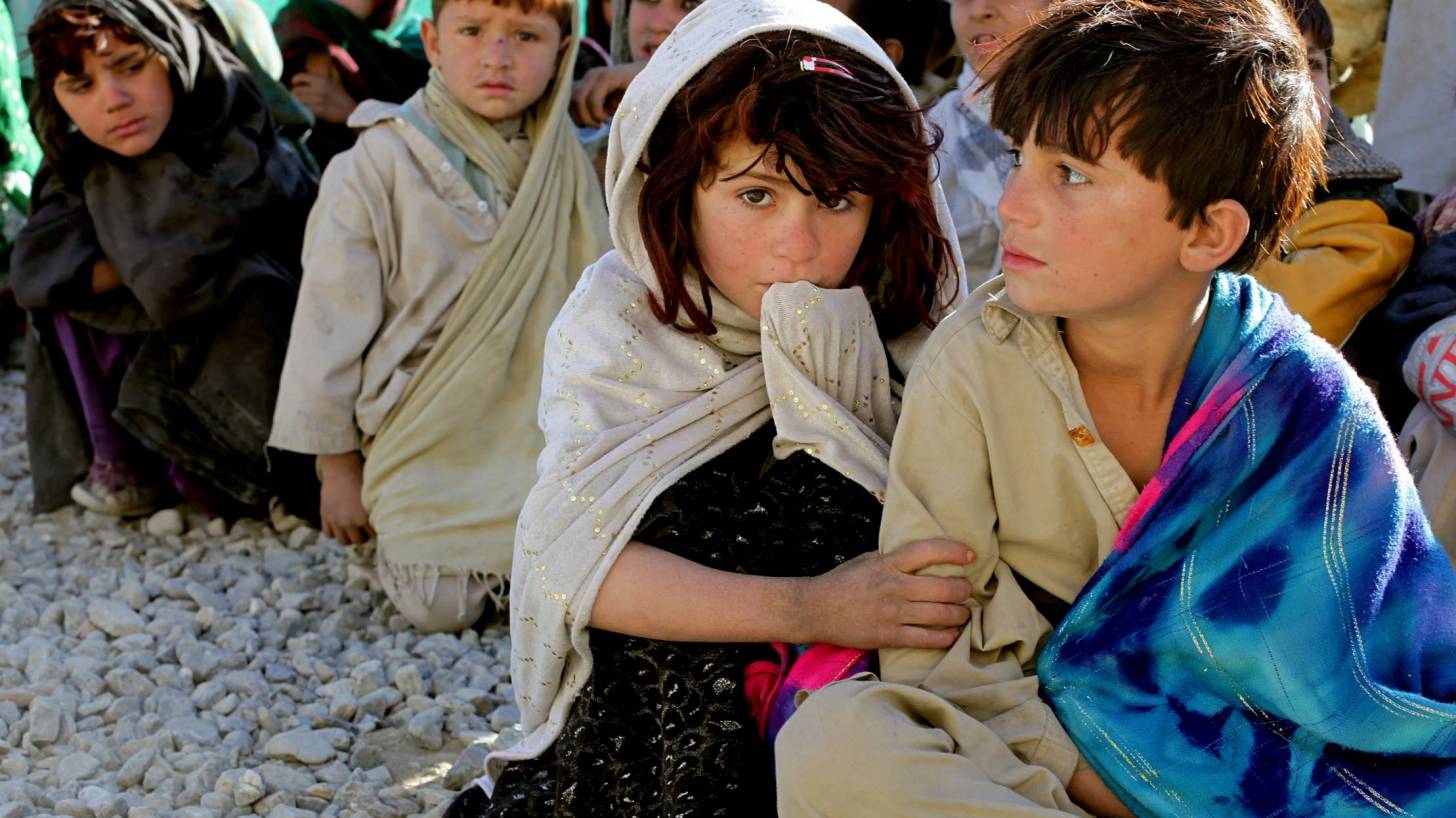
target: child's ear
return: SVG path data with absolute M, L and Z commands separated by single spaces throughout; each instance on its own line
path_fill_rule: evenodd
M 437 68 L 441 65 L 439 46 L 439 31 L 431 19 L 426 18 L 420 21 L 420 34 L 427 58 L 431 65 Z
M 899 67 L 904 58 L 905 52 L 904 44 L 898 38 L 889 38 L 879 43 L 894 66 Z
M 1242 245 L 1250 230 L 1250 217 L 1243 205 L 1232 199 L 1222 199 L 1206 207 L 1187 229 L 1184 243 L 1180 249 L 1180 262 L 1184 268 L 1194 272 L 1211 274 L 1233 257 Z

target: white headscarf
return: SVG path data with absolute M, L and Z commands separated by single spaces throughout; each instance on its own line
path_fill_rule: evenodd
M 645 176 L 637 169 L 654 127 L 671 100 L 712 59 L 756 33 L 790 30 L 838 42 L 867 56 L 897 81 L 909 105 L 916 100 L 880 47 L 844 15 L 820 0 L 709 0 L 680 22 L 627 91 L 612 124 L 606 174 L 611 233 L 617 248 L 587 271 L 548 334 L 540 419 L 546 438 L 537 481 L 520 516 L 512 578 L 512 678 L 526 736 L 519 746 L 489 757 L 487 788 L 509 761 L 537 757 L 554 743 L 593 667 L 587 628 L 596 592 L 658 493 L 773 420 L 776 426 L 775 455 L 805 450 L 882 498 L 896 414 L 886 357 L 867 301 L 861 289 L 822 290 L 806 282 L 773 285 L 764 297 L 761 319 L 756 321 L 715 290 L 711 296 L 716 334 L 707 338 L 666 326 L 652 315 L 647 297 L 659 287 L 643 241 L 636 210 Z M 891 344 L 903 372 L 926 331 L 921 327 Z M 961 259 L 952 241 L 955 275 L 947 275 L 941 301 L 951 303 L 964 294 Z M 944 236 L 956 235 L 937 182 L 930 179 Z

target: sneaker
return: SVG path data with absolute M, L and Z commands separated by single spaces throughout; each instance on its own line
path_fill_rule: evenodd
M 146 515 L 157 510 L 160 491 L 155 487 L 142 484 L 129 468 L 121 464 L 93 463 L 87 478 L 72 487 L 71 494 L 73 501 L 84 508 L 100 514 L 121 517 L 132 517 Z

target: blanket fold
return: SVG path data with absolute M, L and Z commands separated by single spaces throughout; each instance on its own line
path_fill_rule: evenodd
M 1456 574 L 1421 513 L 1418 497 L 1372 396 L 1333 349 L 1316 338 L 1274 296 L 1247 278 L 1219 274 L 1214 281 L 1209 315 L 1183 383 L 1163 464 L 1130 512 L 1115 548 L 1042 651 L 1038 666 L 1044 694 L 1086 758 L 1127 805 L 1138 815 L 1456 815 Z

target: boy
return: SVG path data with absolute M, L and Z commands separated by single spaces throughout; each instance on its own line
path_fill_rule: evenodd
M 971 619 L 950 651 L 882 650 L 880 679 L 861 677 L 809 694 L 777 740 L 780 815 L 963 816 L 1452 814 L 1456 775 L 1456 614 L 1456 578 L 1420 513 L 1414 489 L 1369 393 L 1332 349 L 1253 281 L 1224 271 L 1250 269 L 1309 199 L 1319 158 L 1320 135 L 1302 41 L 1278 0 L 1064 0 L 1012 44 L 996 71 L 993 122 L 1019 150 L 1002 202 L 1004 272 L 937 328 L 911 373 L 893 450 L 881 544 L 888 551 L 920 539 L 945 538 L 970 545 Z
M 927 114 L 930 121 L 940 128 L 944 138 L 938 155 L 942 168 L 940 179 L 955 222 L 969 285 L 974 288 L 993 276 L 997 268 L 1000 227 L 995 208 L 1011 166 L 1006 138 L 989 124 L 991 95 L 977 87 L 1003 45 L 1048 5 L 1052 0 L 951 0 L 950 21 L 966 64 L 958 85 L 938 101 Z
M 605 207 L 565 115 L 574 49 L 571 0 L 436 0 L 433 21 L 422 24 L 422 36 L 433 67 L 428 85 L 403 104 L 366 102 L 349 118 L 362 132 L 356 146 L 336 159 L 326 171 L 320 203 L 310 215 L 304 252 L 305 279 L 270 446 L 318 455 L 323 532 L 344 542 L 359 544 L 376 537 L 381 584 L 404 616 L 425 632 L 470 627 L 508 578 L 516 514 L 533 480 L 542 437 L 535 423 L 545 331 L 585 265 L 607 250 Z

